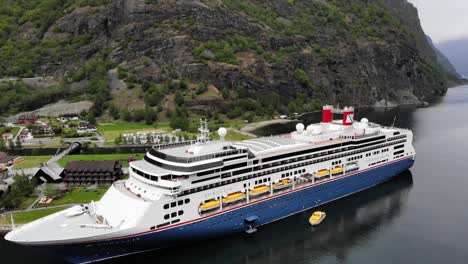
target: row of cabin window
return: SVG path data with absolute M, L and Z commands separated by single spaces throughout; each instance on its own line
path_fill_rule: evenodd
M 154 175 L 147 174 L 133 167 L 132 166 L 132 171 L 141 176 L 147 179 L 154 181 L 158 181 L 158 177 L 156 176 L 152 176 Z
M 383 160 L 379 161 L 369 164 L 369 166 L 373 166 L 379 164 L 384 163 L 388 161 L 388 159 Z
M 332 159 L 338 158 L 355 154 L 386 146 L 388 146 L 404 142 L 406 142 L 406 140 L 402 140 L 398 142 L 386 143 L 386 144 L 375 147 L 370 147 L 363 150 L 357 150 L 349 153 L 337 155 L 337 156 L 319 159 L 315 160 L 316 161 L 309 162 L 309 164 L 322 162 L 325 161 Z M 262 166 L 256 167 L 255 166 L 254 171 L 257 170 L 256 168 L 280 166 L 280 165 L 289 163 L 304 159 L 308 157 L 309 156 L 305 156 L 303 157 L 297 158 L 280 162 L 276 162 Z M 233 172 L 233 174 L 240 174 L 247 173 L 251 171 L 251 168 L 247 168 L 242 170 Z M 206 179 L 195 181 L 191 183 L 196 183 L 204 181 L 212 180 L 218 178 L 218 176 L 214 176 Z M 326 155 L 327 151 L 319 154 L 315 154 L 314 156 L 317 156 Z M 290 167 L 286 167 L 280 170 L 290 169 Z M 265 173 L 276 172 L 274 171 L 269 171 Z M 356 158 L 362 158 L 362 154 L 361 156 Z
M 394 150 L 400 149 L 404 147 L 404 144 L 396 146 L 395 145 Z
M 354 149 L 354 147 L 344 147 L 344 148 L 327 151 L 319 153 L 316 153 L 312 155 L 297 157 L 293 159 L 274 162 L 275 163 L 265 164 L 261 166 L 254 167 L 254 171 L 272 167 L 290 163 L 296 161 L 309 159 L 341 152 L 345 152 L 351 149 Z M 362 150 L 358 149 L 356 150 L 348 153 L 344 153 L 337 156 L 338 158 L 341 157 L 352 155 L 354 154 L 363 152 Z M 369 149 L 375 149 L 381 147 L 385 145 L 381 145 L 376 147 L 370 148 L 366 148 Z M 326 160 L 330 160 L 326 158 L 327 159 L 322 159 L 316 160 L 319 162 Z M 376 142 L 374 143 L 370 143 L 370 145 L 376 145 L 380 143 Z M 390 144 L 394 144 L 396 143 L 392 143 Z
M 406 133 L 405 135 L 403 135 L 392 137 L 387 139 L 387 141 L 391 141 L 399 139 L 406 138 L 407 137 Z
M 173 213 L 164 215 L 164 219 L 166 220 L 170 218 L 172 218 L 183 215 L 185 213 L 183 212 L 185 211 L 181 210 L 177 212 L 171 212 Z
M 281 175 L 281 178 L 284 178 L 295 175 L 302 173 L 305 173 L 306 170 L 304 169 L 300 169 L 302 170 L 298 170 L 293 172 L 288 172 Z
M 178 202 L 172 202 L 164 205 L 163 208 L 165 209 L 174 208 L 174 207 L 189 203 L 191 199 L 187 198 L 186 199 L 177 201 Z
M 357 155 L 359 156 L 352 157 L 347 159 L 347 161 L 351 161 L 358 160 L 363 158 L 363 155 Z
M 260 180 L 255 181 L 254 185 L 255 184 L 256 185 L 264 183 L 271 181 L 271 180 L 270 176 L 269 178 L 265 178 Z M 246 185 L 243 186 L 246 187 Z
M 357 141 L 351 141 L 332 145 L 305 150 L 300 151 L 291 153 L 284 154 L 263 159 L 262 161 L 265 163 L 271 161 L 277 160 L 293 156 L 297 156 L 302 155 L 314 153 L 325 150 L 334 149 L 332 150 L 323 152 L 320 154 L 331 154 L 350 150 L 378 144 L 385 142 L 385 136 L 376 137 Z M 316 157 L 319 154 L 314 154 L 316 155 L 303 156 L 308 159 Z M 364 144 L 368 142 L 370 144 Z M 352 144 L 354 146 L 348 146 Z M 340 150 L 339 147 L 343 147 Z
M 180 222 L 180 219 L 177 219 L 173 220 L 171 222 L 167 222 L 160 224 L 156 226 L 152 226 L 150 229 L 150 230 L 154 230 L 154 229 L 163 227 L 168 225 L 173 224 Z
M 341 164 L 342 162 L 343 161 L 340 160 L 332 162 L 332 166 Z
M 258 177 L 277 172 L 286 170 L 297 167 L 300 167 L 312 164 L 343 157 L 361 152 L 365 152 L 370 150 L 401 143 L 406 142 L 406 140 L 402 140 L 398 142 L 387 143 L 373 147 L 366 148 L 359 151 L 354 151 L 350 153 L 343 155 L 343 154 L 310 161 L 304 163 L 292 165 L 263 172 L 246 176 L 236 178 L 199 187 L 183 191 L 179 196 L 182 196 L 214 188 L 241 181 L 253 178 Z

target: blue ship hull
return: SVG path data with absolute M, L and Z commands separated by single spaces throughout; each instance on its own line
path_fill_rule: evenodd
M 225 212 L 188 222 L 166 227 L 167 228 L 121 238 L 117 238 L 110 241 L 98 241 L 86 244 L 54 246 L 47 246 L 47 250 L 51 250 L 55 254 L 60 255 L 70 262 L 75 263 L 88 263 L 156 249 L 171 247 L 181 243 L 187 243 L 191 241 L 212 238 L 246 231 L 251 223 L 246 224 L 246 218 L 256 218 L 254 223 L 256 227 L 267 224 L 274 221 L 309 209 L 363 190 L 387 181 L 410 168 L 415 160 L 411 157 L 377 167 L 348 176 L 344 176 L 324 183 L 294 190 L 280 195 L 235 208 Z

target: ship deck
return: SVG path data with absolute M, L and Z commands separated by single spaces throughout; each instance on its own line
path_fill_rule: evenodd
M 59 244 L 71 242 L 75 243 L 95 237 L 107 234 L 114 233 L 120 229 L 116 227 L 112 228 L 96 228 L 86 227 L 83 225 L 95 225 L 96 223 L 94 219 L 88 214 L 84 214 L 71 217 L 64 215 L 68 212 L 72 211 L 73 207 L 69 209 L 53 214 L 24 226 L 18 227 L 8 234 L 5 238 L 22 244 L 32 245 L 39 244 Z

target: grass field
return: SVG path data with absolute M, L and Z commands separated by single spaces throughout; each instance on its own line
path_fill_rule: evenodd
M 55 199 L 52 202 L 49 206 L 65 205 L 67 204 L 78 203 L 80 204 L 85 203 L 89 203 L 92 201 L 99 201 L 104 194 L 106 192 L 108 188 L 98 188 L 95 190 L 86 190 L 86 188 L 76 188 L 68 192 L 63 196 L 61 198 Z
M 48 160 L 52 158 L 52 156 L 24 156 L 25 161 L 20 164 L 16 165 L 15 165 L 13 169 L 23 169 L 32 168 L 36 167 L 41 164 L 48 161 Z
M 20 210 L 27 209 L 37 198 L 36 196 L 33 196 L 29 197 L 24 201 L 23 202 L 20 206 L 19 208 Z
M 16 224 L 25 224 L 46 216 L 63 210 L 69 207 L 63 206 L 65 207 L 53 208 L 49 208 L 31 211 L 28 212 L 14 213 L 13 216 L 15 223 Z M 11 223 L 11 218 L 9 214 L 6 215 L 0 218 L 0 224 L 5 225 L 10 225 Z
M 130 123 L 112 123 L 110 124 L 102 124 L 97 126 L 99 132 L 105 139 L 107 145 L 113 145 L 113 141 L 121 134 L 127 134 L 140 132 L 149 131 L 166 132 L 171 131 L 167 123 L 159 123 L 155 125 L 150 125 Z
M 81 161 L 98 160 L 117 160 L 121 161 L 122 165 L 122 166 L 127 167 L 129 166 L 127 161 L 129 157 L 133 157 L 137 159 L 142 159 L 144 155 L 145 154 L 137 153 L 133 153 L 129 154 L 94 154 L 72 155 L 68 155 L 58 161 L 59 165 L 60 165 L 64 168 L 68 162 L 72 161 L 76 161 L 83 160 Z

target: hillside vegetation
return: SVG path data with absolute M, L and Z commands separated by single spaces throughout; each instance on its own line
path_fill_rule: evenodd
M 260 116 L 315 110 L 325 103 L 363 105 L 416 103 L 445 93 L 448 74 L 431 58 L 436 56 L 421 48 L 421 29 L 398 15 L 398 8 L 417 19 L 417 11 L 404 0 L 369 1 L 321 0 L 128 0 L 40 0 L 18 1 L 0 0 L 0 76 L 14 76 L 23 77 L 51 75 L 63 80 L 60 86 L 46 89 L 45 96 L 34 90 L 25 97 L 18 96 L 15 102 L 0 101 L 0 114 L 32 109 L 36 105 L 61 98 L 78 99 L 91 99 L 95 102 L 89 114 L 92 118 L 101 116 L 129 121 L 152 123 L 159 119 L 169 119 L 172 127 L 188 129 L 187 117 L 208 116 L 215 119 L 230 118 L 254 119 Z M 139 102 L 134 106 L 124 106 L 111 96 L 122 94 L 111 89 L 107 72 L 113 68 L 117 69 L 119 79 L 124 80 L 129 91 L 138 95 L 131 99 Z M 14 98 L 22 88 L 21 84 L 0 86 L 8 98 Z M 204 96 L 208 87 L 214 87 L 209 93 L 216 96 Z

